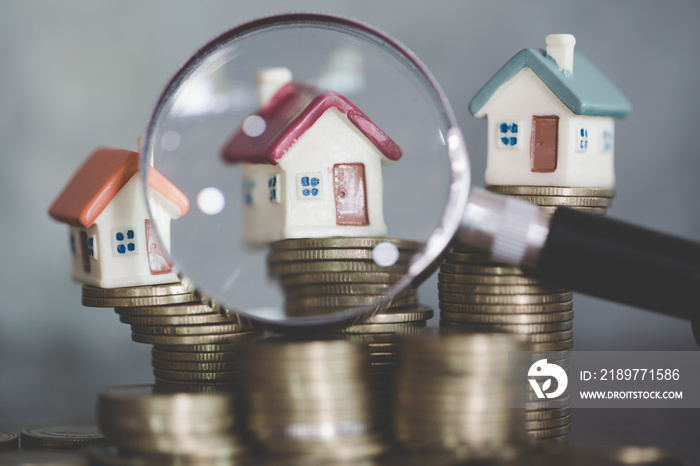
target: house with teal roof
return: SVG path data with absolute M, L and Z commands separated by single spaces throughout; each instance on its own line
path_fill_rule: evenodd
M 614 162 L 614 120 L 626 117 L 631 112 L 631 105 L 622 93 L 592 64 L 582 55 L 574 52 L 575 38 L 568 34 L 553 34 L 546 37 L 546 50 L 524 49 L 508 61 L 471 100 L 469 110 L 475 117 L 488 119 L 487 165 L 485 180 L 487 185 L 593 187 L 613 188 L 615 183 Z

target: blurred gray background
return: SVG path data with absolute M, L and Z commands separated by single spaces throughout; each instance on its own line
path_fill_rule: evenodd
M 700 4 L 696 0 L 478 1 L 275 1 L 259 2 L 227 1 L 18 1 L 0 0 L 0 216 L 0 430 L 18 430 L 33 423 L 92 417 L 96 393 L 101 386 L 152 382 L 149 346 L 131 342 L 129 330 L 110 309 L 85 308 L 80 305 L 80 286 L 70 281 L 66 226 L 48 219 L 47 208 L 86 156 L 99 144 L 134 149 L 157 95 L 177 66 L 208 39 L 241 22 L 269 14 L 292 11 L 328 12 L 354 17 L 379 27 L 406 44 L 427 64 L 442 85 L 458 116 L 470 151 L 475 184 L 482 185 L 485 165 L 486 123 L 469 115 L 468 101 L 502 64 L 523 47 L 544 48 L 544 35 L 555 32 L 574 33 L 578 48 L 625 93 L 634 106 L 632 116 L 616 125 L 617 196 L 610 216 L 698 241 L 700 237 L 700 170 L 698 89 L 700 82 Z M 584 296 L 576 296 L 576 350 L 697 350 L 687 322 Z M 700 463 L 697 440 L 700 429 L 699 410 L 649 410 L 578 410 L 574 414 L 571 442 L 649 443 L 683 448 L 691 465 Z M 434 280 L 420 288 L 421 301 L 438 308 Z

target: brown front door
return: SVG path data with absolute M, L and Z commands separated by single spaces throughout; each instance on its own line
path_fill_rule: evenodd
M 369 225 L 367 209 L 367 202 L 365 178 L 365 168 L 363 163 L 351 163 L 349 164 L 337 164 L 333 166 L 334 174 L 335 206 L 336 206 L 336 225 L 357 226 Z
M 159 245 L 155 234 L 149 220 L 145 220 L 146 243 L 150 272 L 153 275 L 158 275 L 171 272 L 171 267 L 161 249 Z
M 533 116 L 532 124 L 531 145 L 531 172 L 550 173 L 555 171 L 557 167 L 558 149 L 558 128 L 559 116 Z

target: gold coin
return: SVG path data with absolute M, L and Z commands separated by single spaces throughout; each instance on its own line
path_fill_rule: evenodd
M 571 397 L 568 395 L 561 397 L 552 399 L 542 400 L 533 400 L 525 402 L 525 408 L 526 412 L 529 410 L 544 410 L 564 408 L 569 408 L 571 404 Z
M 514 324 L 483 323 L 473 322 L 471 316 L 477 316 L 479 319 L 483 314 L 456 313 L 450 312 L 440 312 L 441 322 L 464 325 L 473 330 L 478 331 L 482 330 L 488 333 L 498 331 L 508 333 L 527 334 L 536 333 L 559 332 L 573 329 L 573 320 L 557 321 L 546 323 Z M 488 314 L 501 316 L 502 314 Z M 517 314 L 507 314 L 510 315 L 519 315 Z
M 144 297 L 161 296 L 193 293 L 192 289 L 185 286 L 181 283 L 170 283 L 172 284 L 153 285 L 117 288 L 103 288 L 86 285 L 82 285 L 82 295 L 86 297 L 103 298 L 127 298 Z
M 268 263 L 300 262 L 315 261 L 342 260 L 357 260 L 370 261 L 374 262 L 373 250 L 369 249 L 297 249 L 293 250 L 273 250 L 267 257 Z M 400 252 L 396 262 L 402 263 L 410 261 L 415 252 Z
M 137 307 L 116 307 L 115 312 L 120 315 L 129 316 L 177 316 L 192 315 L 209 314 L 214 312 L 211 306 L 200 302 L 192 303 L 188 302 L 180 304 Z
M 203 372 L 181 371 L 158 369 L 154 368 L 153 372 L 155 376 L 161 379 L 171 380 L 188 381 L 233 381 L 238 378 L 238 374 L 231 372 Z
M 371 317 L 361 323 L 363 324 L 372 324 L 395 323 L 402 323 L 427 320 L 433 317 L 434 313 L 433 309 L 429 307 L 422 306 L 413 308 L 411 311 L 395 311 L 391 310 L 375 314 Z
M 570 414 L 565 416 L 553 419 L 541 420 L 531 420 L 525 422 L 525 426 L 526 430 L 542 430 L 563 427 L 571 424 L 571 418 Z
M 444 258 L 446 263 L 459 264 L 464 264 L 490 262 L 494 262 L 489 253 L 485 252 L 470 252 L 450 251 L 445 254 Z
M 562 187 L 540 186 L 508 186 L 495 185 L 491 186 L 487 186 L 488 191 L 511 195 L 550 196 L 597 197 L 606 197 L 611 198 L 615 196 L 615 190 L 610 188 L 586 187 Z
M 95 421 L 77 421 L 65 423 L 56 423 L 40 425 L 25 428 L 21 433 L 21 442 L 23 448 L 47 448 L 70 449 L 79 449 L 89 445 L 95 445 L 103 443 L 104 437 L 100 431 Z
M 564 426 L 555 428 L 547 429 L 528 430 L 526 431 L 529 438 L 536 439 L 541 439 L 554 437 L 558 437 L 563 435 L 567 435 L 571 430 L 571 424 Z
M 540 314 L 552 312 L 559 312 L 573 309 L 573 301 L 564 301 L 566 302 L 543 304 L 537 304 L 527 305 L 517 304 L 507 305 L 485 304 L 440 303 L 439 307 L 441 311 L 460 313 L 495 314 Z
M 110 298 L 82 297 L 82 303 L 84 306 L 95 307 L 129 307 L 158 306 L 192 302 L 197 300 L 193 293 L 185 293 L 184 294 L 144 297 L 116 298 Z
M 451 293 L 466 293 L 494 295 L 508 295 L 523 294 L 527 295 L 536 294 L 549 294 L 567 292 L 571 290 L 565 288 L 542 284 L 538 285 L 480 285 L 460 284 L 446 283 L 438 282 L 438 290 Z
M 154 347 L 152 350 L 152 358 L 164 361 L 202 363 L 210 363 L 235 362 L 238 352 L 231 351 L 225 352 L 207 352 L 203 353 L 191 352 L 165 351 Z
M 540 351 L 544 352 L 548 351 L 552 351 L 569 350 L 573 348 L 574 344 L 573 337 L 572 339 L 552 342 L 535 343 L 531 344 L 531 351 Z
M 365 295 L 343 296 L 317 296 L 287 299 L 287 307 L 299 308 L 332 307 L 348 307 L 370 305 L 381 300 L 382 295 Z M 417 304 L 417 298 L 415 294 L 404 297 L 399 297 L 391 301 L 391 306 L 408 306 Z
M 542 324 L 567 321 L 573 320 L 574 312 L 572 309 L 571 311 L 551 312 L 540 314 L 487 314 L 463 313 L 459 315 L 452 313 L 448 314 L 452 320 L 459 319 L 460 322 L 506 324 Z
M 319 272 L 317 273 L 306 273 L 281 277 L 279 281 L 285 288 L 298 285 L 340 284 L 376 284 L 391 285 L 401 280 L 405 275 L 401 273 L 367 272 L 345 272 L 325 273 Z
M 337 330 L 339 333 L 354 334 L 394 333 L 404 335 L 420 333 L 421 329 L 426 327 L 425 321 L 413 321 L 415 322 L 393 323 L 371 323 L 354 325 Z
M 204 344 L 178 345 L 155 345 L 153 349 L 170 352 L 207 353 L 223 353 L 235 351 L 239 351 L 242 345 L 260 337 L 260 333 L 250 331 L 252 332 L 243 332 L 235 334 L 237 337 L 228 342 Z
M 526 421 L 539 421 L 555 419 L 565 417 L 571 414 L 571 408 L 556 408 L 558 409 L 534 410 L 525 410 L 524 415 Z
M 438 296 L 442 302 L 453 303 L 480 304 L 494 304 L 498 305 L 509 304 L 520 304 L 525 305 L 542 304 L 557 303 L 569 301 L 573 300 L 573 293 L 571 292 L 530 295 L 489 295 L 458 293 L 451 293 L 439 291 Z
M 382 295 L 391 289 L 391 285 L 379 284 L 368 285 L 362 284 L 356 284 L 348 285 L 344 284 L 336 285 L 327 285 L 311 285 L 301 286 L 297 285 L 293 287 L 286 288 L 284 293 L 287 298 L 303 297 L 308 296 L 331 295 Z
M 235 372 L 237 368 L 237 364 L 234 362 L 186 362 L 152 359 L 152 364 L 153 368 L 157 369 L 177 371 L 210 372 Z
M 373 248 L 382 243 L 390 243 L 395 245 L 400 250 L 405 250 L 414 251 L 419 249 L 424 245 L 421 243 L 407 240 L 377 237 L 330 237 L 326 238 L 309 238 L 287 239 L 271 243 L 271 250 L 333 248 Z
M 492 266 L 486 265 L 472 265 L 458 264 L 460 265 L 443 263 L 440 267 L 440 272 L 451 274 L 466 274 L 489 275 L 523 276 L 525 276 L 525 274 L 521 268 L 510 266 L 504 266 L 496 265 Z
M 236 341 L 240 336 L 251 332 L 247 331 L 243 332 L 215 334 L 193 335 L 165 335 L 143 334 L 132 331 L 132 341 L 140 343 L 156 345 L 176 345 L 181 348 L 184 345 L 201 345 L 218 344 Z
M 438 283 L 466 284 L 471 285 L 518 285 L 522 286 L 527 285 L 544 285 L 543 281 L 534 277 L 518 276 L 481 275 L 438 273 Z
M 200 325 L 166 326 L 148 325 L 131 325 L 132 331 L 139 334 L 162 335 L 207 335 L 228 334 L 248 330 L 246 326 L 234 323 L 220 323 L 222 324 Z
M 512 195 L 513 197 L 541 206 L 558 206 L 581 207 L 609 207 L 612 203 L 612 199 L 605 197 L 581 196 L 539 196 L 517 195 Z
M 572 338 L 573 334 L 573 321 L 556 322 L 547 324 L 479 324 L 447 320 L 443 318 L 440 322 L 440 326 L 456 328 L 461 328 L 468 332 L 496 332 L 513 333 L 527 342 L 542 342 L 559 341 Z
M 18 449 L 18 436 L 12 432 L 0 431 L 0 451 L 10 451 Z
M 219 313 L 213 313 L 205 314 L 178 316 L 138 316 L 120 315 L 120 322 L 127 324 L 138 325 L 163 326 L 184 326 L 222 323 L 231 323 L 232 321 Z
M 361 272 L 359 273 L 372 272 L 397 273 L 404 274 L 408 272 L 408 264 L 404 263 L 387 266 L 382 266 L 369 262 L 351 261 L 348 260 L 344 261 L 329 261 L 307 262 L 296 262 L 271 264 L 268 268 L 268 275 L 272 277 L 280 275 L 284 276 L 309 273 L 326 272 Z

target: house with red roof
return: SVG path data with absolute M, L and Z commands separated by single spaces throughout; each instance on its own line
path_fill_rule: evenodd
M 154 217 L 164 220 L 158 222 L 159 234 L 169 244 L 160 244 L 156 239 L 143 196 L 138 168 L 138 152 L 112 148 L 99 148 L 88 157 L 50 207 L 49 215 L 58 221 L 68 224 L 72 265 L 72 277 L 75 281 L 103 288 L 111 288 L 150 285 L 177 282 L 179 278 L 172 271 L 162 249 L 169 250 L 170 220 L 178 218 L 187 212 L 189 205 L 187 197 L 152 167 L 149 172 L 148 183 L 152 193 Z
M 291 81 L 291 73 L 284 67 L 259 71 L 257 78 L 261 109 L 244 120 L 240 128 L 222 149 L 222 158 L 228 163 L 240 165 L 243 175 L 245 237 L 246 243 L 260 245 L 286 238 L 346 236 L 385 236 L 387 228 L 383 218 L 382 191 L 382 164 L 398 161 L 403 153 L 398 145 L 348 99 L 338 93 Z

